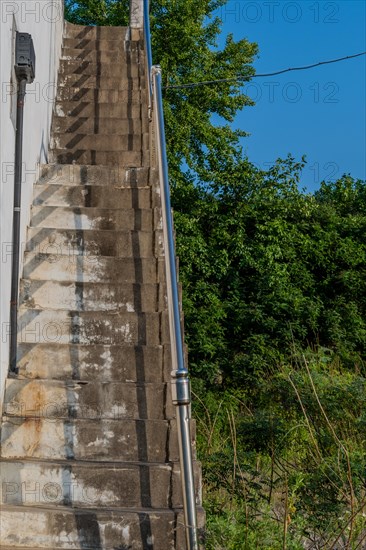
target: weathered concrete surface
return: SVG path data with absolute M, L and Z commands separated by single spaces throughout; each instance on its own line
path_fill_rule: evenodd
M 111 381 L 142 382 L 155 382 L 160 381 L 171 382 L 171 366 L 170 345 L 147 346 L 141 345 L 123 345 L 119 344 L 114 346 L 98 344 L 89 345 L 75 344 L 68 345 L 53 343 L 19 343 L 18 348 L 18 365 L 20 378 L 69 380 L 70 379 L 85 380 L 105 382 Z
M 108 512 L 87 510 L 83 509 L 73 512 L 66 510 L 43 510 L 35 508 L 17 507 L 9 507 L 5 510 L 0 510 L 0 526 L 5 544 L 2 548 L 6 549 L 18 550 L 25 547 L 29 550 L 55 550 L 59 549 L 68 550 L 116 550 L 116 548 L 136 550 L 183 550 L 185 546 L 185 536 L 183 513 L 172 510 L 144 510 L 140 513 L 121 510 Z M 198 512 L 198 526 L 202 531 L 204 527 L 204 511 L 199 507 Z M 38 542 L 37 547 L 31 546 L 35 536 Z
M 114 76 L 110 77 L 101 78 L 97 75 L 86 75 L 74 74 L 70 74 L 64 74 L 60 79 L 58 92 L 62 92 L 64 88 L 74 89 L 72 88 L 81 89 L 89 88 L 96 90 L 118 90 L 122 91 L 133 90 L 137 90 L 141 93 L 144 93 L 140 86 L 144 79 L 128 76 L 124 78 Z M 58 99 L 62 96 L 57 95 Z
M 60 60 L 60 74 L 63 75 L 80 74 L 87 76 L 96 76 L 100 75 L 103 79 L 105 77 L 113 78 L 116 73 L 116 65 L 112 63 L 106 64 L 101 64 L 97 62 L 78 60 L 73 61 L 69 60 Z M 139 75 L 139 69 L 137 63 L 126 65 L 121 62 L 119 71 L 121 74 L 121 78 L 137 78 Z
M 151 186 L 153 187 L 154 192 L 158 192 L 157 186 L 158 176 L 157 171 L 146 167 L 122 167 L 118 163 L 113 166 L 93 165 L 78 165 L 50 164 L 41 166 L 41 172 L 39 182 L 41 184 L 76 185 L 96 184 L 106 186 L 112 185 L 121 187 L 136 188 Z
M 99 104 L 106 103 L 114 103 L 127 102 L 131 105 L 135 104 L 136 105 L 140 104 L 142 98 L 146 99 L 139 89 L 135 89 L 131 86 L 121 85 L 120 88 L 116 89 L 91 88 L 78 85 L 74 87 L 65 87 L 60 88 L 57 95 L 57 100 L 62 107 L 63 102 L 74 102 L 78 101 L 89 102 L 94 102 L 97 110 L 99 108 Z M 98 113 L 98 125 L 102 130 L 103 124 L 103 119 Z M 114 130 L 113 134 L 118 133 L 118 125 Z
M 139 462 L 170 463 L 179 461 L 177 433 L 175 420 L 160 420 L 124 419 L 123 423 L 114 419 L 101 419 L 98 423 L 94 420 L 69 418 L 65 419 L 4 417 L 1 434 L 1 458 L 6 459 L 26 459 L 90 461 L 98 462 Z M 50 431 L 50 422 L 53 427 Z
M 166 395 L 170 393 L 170 385 L 162 383 L 89 382 L 83 381 L 31 380 L 8 379 L 6 384 L 4 402 L 4 416 L 13 416 L 25 418 L 42 418 L 55 419 L 66 418 L 91 419 L 113 419 L 117 420 L 132 419 L 171 419 L 174 415 L 174 410 Z
M 97 230 L 62 229 L 54 230 L 47 228 L 41 228 L 33 227 L 28 229 L 28 239 L 26 243 L 26 251 L 41 254 L 75 256 L 108 256 L 130 258 L 136 257 L 136 253 L 142 258 L 160 257 L 163 253 L 162 231 L 128 231 L 104 230 L 101 232 Z
M 94 283 L 38 280 L 27 280 L 23 279 L 21 283 L 20 304 L 31 309 L 53 309 L 77 311 L 102 311 L 142 313 L 158 312 L 166 306 L 166 289 L 164 284 L 144 283 Z
M 61 505 L 65 506 L 96 509 L 125 507 L 132 510 L 142 508 L 165 509 L 172 503 L 173 507 L 179 506 L 182 500 L 180 470 L 178 464 L 160 463 L 146 463 L 140 459 L 138 464 L 120 461 L 113 464 L 101 462 L 65 461 L 17 461 L 2 459 L 1 470 L 0 503 L 8 505 L 57 506 Z M 199 504 L 199 494 L 196 500 Z
M 130 103 L 101 103 L 97 102 L 98 104 L 97 108 L 100 118 L 124 119 L 129 116 L 134 120 L 139 118 L 141 113 L 141 106 L 138 102 Z M 79 98 L 61 102 L 55 106 L 55 112 L 58 117 L 79 116 L 85 118 L 89 118 L 95 115 L 96 108 L 95 103 L 86 101 L 84 98 Z M 78 92 L 75 92 L 73 98 L 76 98 Z
M 185 550 L 177 429 L 171 395 L 171 362 L 160 201 L 157 170 L 150 167 L 148 110 L 143 45 L 132 40 L 128 29 L 66 26 L 49 159 L 52 164 L 42 166 L 34 193 L 30 225 L 24 249 L 24 263 L 18 323 L 18 373 L 7 380 L 1 434 L 0 547 L 5 549 L 174 550 Z M 196 500 L 201 503 L 201 476 L 199 464 L 195 462 Z M 199 507 L 199 526 L 204 525 L 204 513 Z M 192 440 L 195 454 L 194 422 Z
M 47 344 L 51 345 L 64 344 L 98 344 L 122 346 L 129 350 L 132 345 L 147 346 L 169 345 L 168 319 L 166 311 L 159 311 L 166 307 L 166 295 L 165 286 L 161 284 L 111 284 L 58 282 L 41 280 L 37 281 L 22 279 L 21 288 L 18 330 L 18 344 Z M 75 360 L 79 356 L 79 351 L 73 355 Z M 103 353 L 103 361 L 110 357 Z M 50 358 L 44 357 L 48 363 Z M 21 351 L 19 357 L 23 356 Z
M 76 62 L 81 62 L 96 63 L 104 67 L 110 64 L 114 66 L 114 71 L 116 74 L 116 65 L 121 65 L 128 68 L 129 63 L 134 65 L 138 64 L 140 54 L 139 49 L 126 42 L 120 42 L 120 47 L 118 47 L 118 42 L 113 51 L 101 47 L 97 50 L 93 49 L 87 49 L 64 47 L 62 51 L 62 55 L 61 60 L 66 60 L 71 62 L 71 66 Z
M 105 40 L 116 40 L 122 43 L 129 38 L 129 27 L 110 27 L 84 26 L 76 25 L 65 21 L 64 38 L 69 39 L 79 40 L 79 48 L 84 49 L 86 42 L 92 40 L 99 42 Z
M 125 167 L 142 167 L 148 163 L 148 156 L 142 151 L 113 151 L 87 150 L 76 147 L 69 151 L 62 149 L 51 149 L 49 158 L 51 163 L 58 163 L 71 164 L 76 163 L 86 165 L 90 164 L 93 165 L 118 165 Z
M 71 48 L 80 50 L 85 51 L 102 51 L 119 50 L 124 49 L 124 43 L 127 37 L 125 28 L 120 27 L 118 33 L 116 33 L 113 39 L 109 39 L 101 38 L 95 39 L 87 37 L 83 38 L 64 38 L 63 45 L 64 48 Z M 67 29 L 66 31 L 67 35 L 68 33 Z
M 87 207 L 61 207 L 33 206 L 32 210 L 31 227 L 48 227 L 52 229 L 89 229 L 112 230 L 133 230 L 146 231 L 162 229 L 161 215 L 159 209 L 114 209 Z
M 95 207 L 111 209 L 116 209 L 120 208 L 127 209 L 131 208 L 136 209 L 148 209 L 158 205 L 160 194 L 152 192 L 150 187 L 141 188 L 137 189 L 125 188 L 118 186 L 109 189 L 107 194 L 105 186 L 99 185 L 81 185 L 77 187 L 74 185 L 60 185 L 50 184 L 48 185 L 36 185 L 34 189 L 34 196 L 33 205 L 38 206 L 87 207 Z
M 115 310 L 111 311 L 77 311 L 42 309 L 31 309 L 23 307 L 19 309 L 18 338 L 18 343 L 46 343 L 71 344 L 106 344 L 113 345 L 124 344 L 153 345 L 166 344 L 170 343 L 167 312 L 138 313 Z
M 133 134 L 142 133 L 142 128 L 146 134 L 148 131 L 148 121 L 143 122 L 138 118 L 133 119 L 128 118 L 110 117 L 99 117 L 97 126 L 94 119 L 90 117 L 84 116 L 79 117 L 76 123 L 66 117 L 58 116 L 53 119 L 53 131 L 59 133 L 64 133 L 73 134 L 77 129 L 78 133 L 93 134 L 102 133 L 100 134 L 116 135 Z
M 177 526 L 177 516 L 174 510 L 143 510 L 136 512 L 125 510 L 105 511 L 80 509 L 75 511 L 67 510 L 44 510 L 33 507 L 19 507 L 10 506 L 0 511 L 0 524 L 2 543 L 11 547 L 20 547 L 30 549 L 37 541 L 37 549 L 98 550 L 102 549 L 109 550 L 117 548 L 128 548 L 132 546 L 133 550 L 145 550 L 149 548 L 156 550 L 176 550 L 175 542 Z
M 50 246 L 47 254 L 32 252 L 25 252 L 24 273 L 24 278 L 30 278 L 36 280 L 49 280 L 88 282 L 114 282 L 119 283 L 123 282 L 152 283 L 163 282 L 165 278 L 163 268 L 163 262 L 156 258 L 141 258 L 139 262 L 133 257 L 98 256 L 87 254 L 76 255 L 68 254 L 63 255 L 57 247 Z
M 71 507 L 100 509 L 114 507 L 118 508 L 123 507 L 131 509 L 146 508 L 169 508 L 170 491 L 177 488 L 171 486 L 172 467 L 168 464 L 141 463 L 137 464 L 129 463 L 124 464 L 120 462 L 114 465 L 77 462 L 62 463 L 34 461 L 17 462 L 1 460 L 1 472 L 2 484 L 0 488 L 0 503 L 9 505 L 56 506 L 62 505 Z
M 53 134 L 51 141 L 51 145 L 53 149 L 82 150 L 90 151 L 88 150 L 118 152 L 131 151 L 135 152 L 144 148 L 144 139 L 148 145 L 148 137 L 146 134 L 142 135 L 113 135 L 113 136 L 106 134 L 86 135 L 81 132 L 76 134 L 74 131 L 73 135 L 69 135 L 66 133 Z

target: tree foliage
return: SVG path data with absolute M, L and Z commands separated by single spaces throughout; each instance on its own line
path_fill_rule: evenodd
M 129 19 L 129 2 L 122 2 L 119 0 L 83 0 L 79 1 L 73 0 L 64 0 L 65 10 L 65 18 L 69 21 L 76 24 L 83 25 L 114 26 L 127 26 Z
M 365 286 L 366 252 L 364 237 L 366 229 L 365 202 L 365 184 L 346 176 L 333 184 L 324 183 L 315 195 L 303 193 L 298 188 L 299 172 L 303 165 L 290 158 L 278 163 L 265 174 L 246 162 L 237 165 L 234 172 L 220 184 L 197 191 L 194 206 L 192 196 L 188 209 L 176 207 L 175 219 L 185 299 L 184 308 L 187 321 L 191 363 L 197 375 L 212 383 L 216 380 L 230 386 L 249 383 L 253 388 L 282 363 L 290 360 L 308 348 L 329 348 L 348 366 L 363 371 L 366 349 L 366 297 Z

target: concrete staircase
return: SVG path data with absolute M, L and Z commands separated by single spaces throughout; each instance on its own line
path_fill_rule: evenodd
M 1 549 L 45 549 L 185 550 L 182 498 L 175 415 L 170 393 L 170 356 L 159 189 L 156 171 L 150 167 L 149 136 L 143 43 L 128 41 L 128 28 L 77 27 L 66 23 L 49 165 L 44 166 L 35 190 L 25 252 L 18 325 L 18 374 L 7 379 L 1 433 L 1 475 L 2 479 L 0 543 Z M 200 504 L 200 471 L 196 462 L 197 500 Z

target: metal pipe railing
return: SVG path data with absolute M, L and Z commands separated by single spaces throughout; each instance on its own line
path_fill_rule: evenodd
M 183 337 L 181 324 L 175 247 L 170 195 L 162 94 L 161 69 L 158 65 L 152 66 L 152 58 L 149 16 L 149 0 L 144 0 L 144 32 L 147 63 L 149 99 L 149 106 L 152 111 L 155 134 L 162 210 L 164 249 L 170 335 L 172 366 L 172 399 L 177 411 L 177 419 L 179 452 L 180 456 L 183 502 L 187 550 L 198 550 L 197 520 L 190 421 L 191 413 L 191 394 L 188 370 L 185 365 Z
M 20 79 L 18 84 L 17 101 L 16 133 L 15 148 L 15 165 L 14 188 L 13 219 L 13 230 L 12 245 L 13 249 L 10 310 L 10 373 L 15 374 L 17 371 L 17 337 L 18 329 L 17 325 L 18 319 L 19 281 L 20 253 L 20 231 L 21 209 L 22 171 L 23 143 L 24 100 L 26 93 L 27 78 L 25 77 Z
M 162 209 L 164 246 L 169 320 L 171 347 L 172 373 L 172 395 L 173 403 L 177 409 L 177 416 L 178 438 L 181 468 L 182 487 L 187 546 L 188 550 L 198 550 L 195 491 L 190 426 L 190 416 L 191 400 L 190 383 L 187 369 L 185 365 L 183 341 L 181 326 L 176 266 L 176 259 L 170 197 L 163 110 L 161 86 L 161 70 L 159 66 L 152 66 L 153 102 L 153 114 L 156 127 L 157 149 Z

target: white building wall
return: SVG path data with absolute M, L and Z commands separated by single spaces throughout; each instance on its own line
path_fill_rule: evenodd
M 23 171 L 21 221 L 21 238 L 23 251 L 26 237 L 26 228 L 29 221 L 33 186 L 38 176 L 39 163 L 48 163 L 48 150 L 50 130 L 61 48 L 64 21 L 63 14 L 63 0 L 0 0 L 0 81 L 1 89 L 0 112 L 0 228 L 1 250 L 0 279 L 0 309 L 1 331 L 0 366 L 0 407 L 2 401 L 5 379 L 8 373 L 9 351 L 9 324 L 12 256 L 11 252 L 13 204 L 16 104 L 17 87 L 13 68 L 14 64 L 15 31 L 26 32 L 32 35 L 36 57 L 36 77 L 34 83 L 27 85 L 24 116 L 23 159 Z

